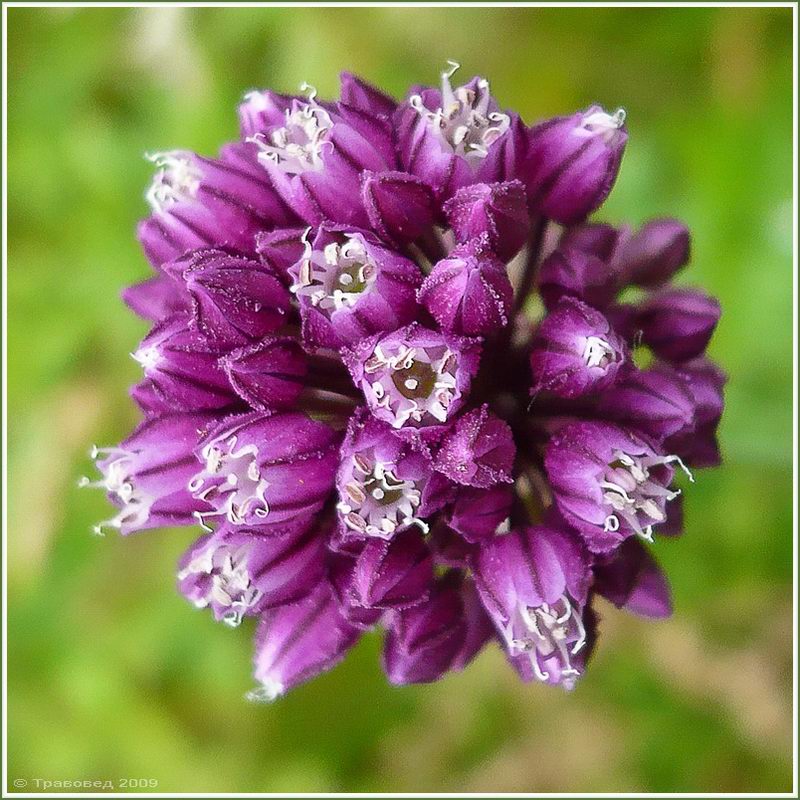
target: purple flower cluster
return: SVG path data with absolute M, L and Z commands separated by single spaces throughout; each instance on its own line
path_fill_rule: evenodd
M 692 480 L 690 469 L 720 463 L 715 434 L 722 413 L 724 374 L 703 355 L 721 311 L 715 298 L 669 283 L 689 259 L 689 232 L 677 220 L 658 219 L 636 230 L 586 222 L 615 182 L 627 139 L 623 110 L 608 114 L 599 106 L 527 127 L 513 111 L 501 111 L 482 77 L 454 88 L 454 64 L 437 88 L 416 88 L 400 103 L 350 74 L 343 74 L 339 100 L 252 91 L 239 108 L 241 137 L 213 159 L 178 150 L 150 156 L 158 169 L 146 196 L 153 210 L 137 231 L 155 275 L 123 293 L 128 307 L 154 325 L 134 354 L 144 376 L 131 392 L 145 419 L 119 447 L 94 451 L 99 481 L 119 511 L 101 526 L 126 534 L 156 527 L 199 524 L 204 530 L 178 566 L 178 587 L 190 602 L 231 626 L 257 617 L 254 699 L 272 699 L 335 665 L 368 629 L 385 630 L 383 668 L 393 684 L 428 682 L 465 666 L 491 638 L 497 640 L 522 678 L 571 688 L 583 672 L 596 638 L 596 595 L 638 614 L 659 618 L 670 613 L 669 586 L 645 544 L 656 534 L 677 535 L 682 525 L 678 480 Z

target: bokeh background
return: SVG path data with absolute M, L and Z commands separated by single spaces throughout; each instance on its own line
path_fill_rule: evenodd
M 603 9 L 561 9 L 20 9 L 8 9 L 9 385 L 9 778 L 29 780 L 154 778 L 162 791 L 787 791 L 791 789 L 791 256 L 791 9 Z M 725 313 L 711 351 L 731 375 L 722 434 L 725 467 L 701 474 L 687 498 L 688 533 L 679 540 L 659 540 L 655 550 L 673 577 L 675 618 L 655 625 L 602 607 L 603 637 L 591 671 L 573 695 L 518 682 L 497 649 L 490 648 L 465 672 L 428 687 L 391 688 L 380 673 L 378 637 L 368 635 L 340 668 L 269 707 L 247 704 L 242 695 L 251 686 L 249 626 L 233 632 L 192 609 L 173 589 L 174 564 L 195 533 L 186 530 L 97 539 L 89 526 L 109 513 L 102 494 L 76 490 L 76 477 L 90 469 L 87 446 L 118 441 L 136 420 L 125 390 L 138 374 L 128 354 L 146 329 L 118 300 L 119 289 L 148 272 L 133 235 L 151 170 L 142 153 L 185 146 L 209 154 L 236 133 L 235 105 L 245 89 L 263 86 L 291 92 L 305 79 L 324 95 L 336 93 L 338 70 L 350 68 L 400 96 L 411 82 L 435 82 L 447 58 L 461 61 L 464 75 L 486 74 L 501 105 L 517 108 L 528 122 L 597 102 L 628 108 L 630 140 L 620 179 L 601 216 L 613 222 L 673 213 L 686 219 L 694 232 L 694 263 L 683 277 L 720 295 Z

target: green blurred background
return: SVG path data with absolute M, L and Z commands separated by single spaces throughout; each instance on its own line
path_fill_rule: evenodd
M 8 10 L 9 118 L 9 779 L 46 780 L 155 778 L 161 791 L 788 791 L 791 787 L 791 168 L 791 9 L 602 9 L 561 9 L 12 9 Z M 725 468 L 700 474 L 687 499 L 688 534 L 655 546 L 674 583 L 676 615 L 656 625 L 602 607 L 603 637 L 590 673 L 572 695 L 518 682 L 496 648 L 490 648 L 465 672 L 428 687 L 391 688 L 380 673 L 378 637 L 368 635 L 340 668 L 267 708 L 241 699 L 250 685 L 250 625 L 233 632 L 192 609 L 173 589 L 174 564 L 195 533 L 188 530 L 96 539 L 88 530 L 109 512 L 101 493 L 77 492 L 76 477 L 90 469 L 87 446 L 118 441 L 136 420 L 125 390 L 138 374 L 128 354 L 146 329 L 117 300 L 120 288 L 148 273 L 133 236 L 150 170 L 141 153 L 183 146 L 208 154 L 236 134 L 235 106 L 244 90 L 262 85 L 289 92 L 306 79 L 324 95 L 336 93 L 338 70 L 350 68 L 399 96 L 411 82 L 435 82 L 447 58 L 461 61 L 464 76 L 487 75 L 502 106 L 516 107 L 527 121 L 599 102 L 628 110 L 630 141 L 618 184 L 602 215 L 613 222 L 673 213 L 686 219 L 694 233 L 694 261 L 684 278 L 720 295 L 725 313 L 711 351 L 731 375 L 722 434 Z

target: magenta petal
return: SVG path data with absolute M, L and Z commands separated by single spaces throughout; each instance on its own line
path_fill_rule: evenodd
M 385 639 L 383 658 L 385 672 L 390 683 L 397 685 L 416 683 L 427 683 L 439 679 L 451 666 L 465 646 L 467 628 L 458 577 L 451 572 L 435 584 L 428 600 L 421 604 L 397 611 Z
M 563 297 L 573 297 L 599 309 L 603 308 L 613 301 L 619 289 L 619 276 L 613 267 L 609 266 L 595 254 L 567 245 L 556 250 L 543 261 L 540 268 L 539 283 L 539 291 L 548 310 L 552 310 Z
M 329 580 L 342 616 L 352 625 L 362 630 L 371 630 L 379 623 L 386 613 L 385 609 L 365 607 L 359 603 L 353 591 L 353 583 L 358 555 L 364 546 L 364 542 L 355 542 L 350 538 L 350 546 L 354 548 L 354 552 L 350 553 L 333 547 L 327 557 L 327 571 Z
M 192 302 L 192 311 L 197 328 L 209 341 L 223 347 L 233 348 L 245 345 L 272 332 L 286 322 L 290 307 L 290 295 L 273 271 L 256 261 L 231 252 L 213 249 L 203 249 L 188 253 L 167 266 L 167 271 L 176 278 L 184 281 Z
M 677 435 L 689 435 L 695 430 L 695 402 L 685 378 L 667 364 L 656 364 L 648 370 L 629 370 L 609 389 L 599 399 L 598 412 L 608 419 L 631 426 L 646 435 L 662 440 L 667 437 Z
M 481 650 L 494 633 L 494 627 L 481 601 L 473 580 L 465 579 L 461 588 L 461 595 L 464 611 L 464 619 L 466 627 L 466 635 L 461 648 L 450 665 L 450 669 L 457 671 L 463 670 Z
M 429 183 L 439 198 L 446 199 L 462 187 L 474 183 L 490 183 L 514 179 L 523 154 L 525 135 L 517 115 L 500 112 L 490 93 L 488 81 L 477 76 L 466 84 L 453 88 L 451 84 L 452 70 L 442 74 L 441 91 L 426 89 L 413 93 L 406 102 L 400 105 L 395 115 L 399 156 L 403 169 L 419 176 Z
M 340 95 L 342 102 L 371 114 L 376 117 L 388 119 L 394 113 L 398 102 L 368 82 L 349 72 L 343 71 L 340 75 Z
M 604 223 L 586 223 L 568 227 L 564 232 L 559 242 L 559 249 L 564 250 L 574 249 L 594 256 L 604 262 L 610 262 L 618 250 L 627 241 L 628 233 L 626 229 L 618 229 L 611 225 Z
M 222 358 L 220 362 L 231 386 L 239 396 L 253 408 L 259 410 L 273 409 L 291 406 L 302 391 L 307 370 L 307 359 L 298 342 L 290 337 L 273 337 L 264 337 L 260 342 L 233 351 Z
M 276 190 L 286 204 L 302 219 L 313 226 L 326 220 L 364 228 L 369 222 L 360 197 L 361 174 L 365 171 L 381 172 L 395 168 L 389 121 L 345 104 L 321 104 L 311 97 L 308 101 L 293 100 L 283 119 L 257 134 L 254 139 L 259 151 L 259 159 Z
M 661 618 L 670 616 L 672 612 L 672 603 L 667 579 L 655 560 L 642 543 L 633 539 L 629 539 L 621 545 L 614 555 L 603 560 L 594 567 L 595 581 L 595 590 L 619 607 L 644 617 Z
M 254 412 L 233 416 L 217 424 L 198 445 L 196 452 L 201 468 L 196 470 L 189 486 L 194 495 L 214 508 L 206 514 L 210 518 L 221 517 L 234 525 L 258 525 L 282 523 L 318 512 L 332 492 L 340 435 L 327 425 L 295 412 Z
M 396 437 L 389 426 L 371 416 L 364 408 L 352 415 L 340 453 L 340 463 L 336 479 L 338 494 L 337 508 L 344 531 L 353 536 L 389 539 L 413 526 L 427 532 L 425 517 L 439 509 L 439 492 L 433 482 L 431 465 L 423 455 L 414 451 L 410 444 Z
M 466 399 L 472 379 L 477 371 L 480 355 L 480 343 L 477 339 L 442 334 L 414 323 L 391 333 L 368 338 L 342 354 L 356 384 L 363 390 L 368 405 L 376 417 L 390 424 L 394 429 L 417 428 L 444 423 L 457 411 Z
M 181 285 L 169 277 L 159 274 L 144 281 L 126 288 L 122 293 L 123 300 L 130 309 L 139 316 L 154 322 L 158 322 L 178 312 L 189 310 L 189 297 Z
M 596 422 L 580 422 L 566 425 L 552 437 L 545 451 L 545 467 L 558 509 L 568 524 L 580 532 L 592 552 L 606 553 L 616 548 L 626 538 L 636 534 L 649 540 L 667 520 L 667 505 L 678 496 L 670 487 L 676 467 L 683 465 L 673 454 L 664 454 L 653 442 L 619 426 Z
M 390 542 L 382 539 L 373 539 L 367 542 L 356 562 L 352 592 L 359 603 L 366 607 L 389 608 L 404 608 L 424 602 L 434 578 L 431 554 L 419 531 L 410 530 L 393 538 Z
M 303 238 L 305 228 L 283 228 L 272 231 L 257 233 L 255 248 L 259 256 L 267 266 L 271 268 L 289 285 L 292 279 L 287 274 L 290 267 L 299 261 L 303 255 L 305 248 Z
M 286 113 L 290 108 L 295 97 L 276 93 L 271 91 L 259 91 L 255 90 L 247 93 L 238 108 L 241 138 L 246 139 L 254 136 L 272 127 L 281 125 L 285 118 Z
M 325 224 L 319 227 L 312 241 L 305 244 L 303 255 L 288 271 L 292 291 L 298 299 L 303 326 L 302 330 L 304 343 L 308 349 L 336 348 L 357 342 L 374 333 L 395 329 L 411 321 L 419 311 L 415 298 L 416 291 L 422 280 L 421 272 L 415 263 L 383 246 L 374 235 L 360 229 L 345 226 Z
M 685 382 L 693 398 L 695 425 L 694 431 L 681 432 L 670 438 L 664 445 L 671 451 L 679 454 L 691 467 L 706 467 L 717 466 L 722 461 L 717 435 L 717 431 L 724 407 L 723 389 L 728 378 L 719 367 L 704 357 L 700 357 L 678 365 L 675 369 Z
M 152 156 L 158 169 L 146 196 L 152 208 L 151 216 L 139 224 L 138 234 L 144 250 L 154 267 L 158 268 L 189 250 L 202 247 L 229 246 L 252 252 L 255 236 L 258 231 L 271 226 L 288 224 L 295 218 L 273 188 L 267 175 L 259 166 L 253 145 L 234 143 L 223 148 L 219 159 L 204 158 L 188 151 L 175 151 Z
M 622 247 L 618 257 L 623 270 L 631 282 L 638 285 L 650 287 L 662 285 L 666 282 L 690 260 L 690 235 L 686 226 L 677 220 L 667 218 L 652 220 L 641 227 Z
M 433 191 L 423 180 L 407 173 L 397 172 L 385 172 L 377 174 L 365 173 L 362 179 L 362 198 L 372 227 L 381 237 L 390 242 L 407 242 L 418 238 L 431 228 L 434 221 L 435 209 Z
M 650 296 L 641 306 L 637 320 L 642 332 L 643 342 L 650 347 L 657 356 L 673 362 L 681 362 L 702 355 L 711 338 L 721 314 L 719 301 L 703 292 L 684 288 L 663 289 Z
M 247 696 L 254 700 L 274 700 L 296 686 L 334 667 L 359 638 L 360 632 L 342 617 L 330 587 L 327 583 L 321 583 L 312 593 L 299 602 L 270 609 L 263 613 L 256 635 L 255 678 L 261 685 Z
M 190 411 L 205 409 L 223 408 L 234 404 L 236 397 L 225 373 L 219 364 L 220 349 L 211 344 L 190 325 L 190 318 L 184 314 L 179 314 L 165 320 L 154 327 L 141 343 L 133 355 L 134 359 L 141 364 L 145 377 L 149 381 L 153 391 L 163 402 L 167 409 Z
M 481 540 L 494 537 L 508 521 L 514 496 L 512 488 L 507 484 L 500 484 L 484 489 L 478 489 L 467 487 L 460 487 L 448 519 L 449 525 L 470 543 L 480 542 Z

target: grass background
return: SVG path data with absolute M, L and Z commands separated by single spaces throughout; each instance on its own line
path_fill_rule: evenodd
M 600 9 L 8 9 L 9 431 L 9 779 L 41 780 L 155 778 L 161 791 L 788 791 L 791 787 L 791 79 L 791 9 Z M 655 625 L 603 608 L 603 637 L 591 671 L 573 695 L 519 683 L 494 647 L 466 671 L 429 687 L 392 689 L 379 672 L 377 638 L 368 635 L 340 668 L 267 708 L 241 700 L 251 684 L 249 626 L 234 633 L 191 609 L 173 590 L 174 564 L 194 534 L 188 530 L 99 539 L 88 533 L 92 522 L 109 514 L 102 496 L 75 489 L 90 442 L 115 443 L 136 417 L 125 393 L 138 371 L 128 354 L 146 329 L 117 300 L 120 288 L 148 273 L 133 236 L 150 170 L 141 153 L 182 146 L 209 153 L 236 133 L 235 105 L 245 89 L 263 85 L 289 92 L 306 79 L 326 95 L 336 93 L 338 70 L 352 69 L 400 96 L 411 82 L 434 82 L 448 57 L 462 62 L 464 75 L 486 74 L 502 106 L 515 107 L 529 121 L 597 102 L 628 110 L 630 140 L 620 179 L 601 217 L 616 222 L 673 213 L 686 219 L 694 233 L 694 260 L 683 278 L 719 294 L 725 312 L 711 351 L 731 376 L 722 433 L 725 467 L 702 474 L 687 499 L 688 534 L 655 547 L 673 579 L 675 618 Z

